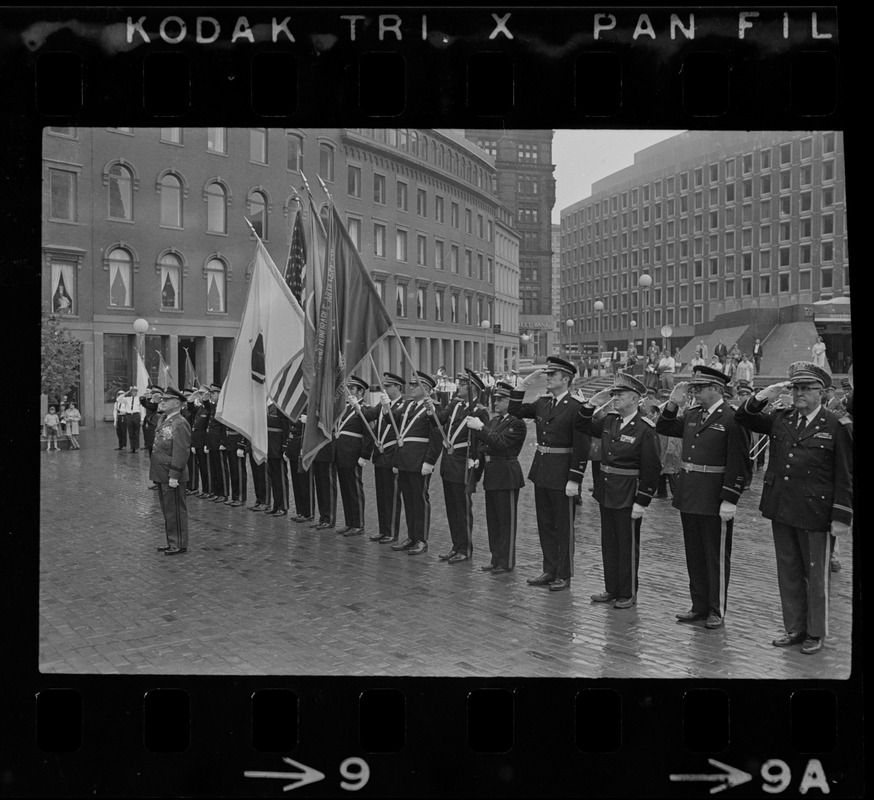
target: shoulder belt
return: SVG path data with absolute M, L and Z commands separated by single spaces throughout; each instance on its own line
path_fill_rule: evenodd
M 648 417 L 646 416 L 641 416 L 641 421 L 647 424 L 651 427 L 654 428 L 656 427 L 655 422 Z
M 839 418 L 838 421 L 841 425 L 852 425 L 852 421 L 848 416 L 844 416 Z

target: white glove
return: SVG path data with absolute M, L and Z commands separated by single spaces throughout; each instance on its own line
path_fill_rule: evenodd
M 179 483 L 178 479 L 174 478 L 169 478 L 168 484 L 169 483 L 169 488 L 177 488 L 179 484 Z
M 190 447 L 191 451 L 194 455 L 196 452 L 196 448 L 194 447 Z
M 466 417 L 466 424 L 468 428 L 473 430 L 478 431 L 483 429 L 484 425 L 483 421 L 477 417 L 471 416 Z
M 389 397 L 385 394 L 381 394 L 379 400 L 380 404 L 387 409 L 391 405 L 391 401 Z
M 422 476 L 428 476 L 432 474 L 434 470 L 434 465 L 427 462 L 422 464 L 421 472 Z
M 398 468 L 397 467 L 393 467 L 392 469 L 393 473 L 397 475 L 399 472 Z
M 833 521 L 831 524 L 831 528 L 830 532 L 833 536 L 837 537 L 848 534 L 850 531 L 850 526 L 844 522 Z
M 299 418 L 299 422 L 305 424 L 307 420 L 307 418 L 306 414 L 302 414 Z
M 356 397 L 349 395 L 348 400 L 349 404 L 356 410 L 360 407 L 360 401 Z
M 206 454 L 208 454 L 209 450 L 208 451 L 208 446 L 204 446 L 203 448 L 203 452 Z
M 236 454 L 239 458 L 244 458 L 245 456 L 245 451 L 242 449 L 237 449 Z
M 219 451 L 225 451 L 226 449 L 227 448 L 223 445 L 220 445 Z
M 632 519 L 641 519 L 644 515 L 647 508 L 634 502 L 632 509 L 631 516 Z
M 569 480 L 566 484 L 565 493 L 567 497 L 574 497 L 579 494 L 580 487 L 580 483 L 573 481 Z
M 731 503 L 727 501 L 722 501 L 719 510 L 719 516 L 724 521 L 728 521 L 734 518 L 737 508 L 736 504 Z
M 479 462 L 472 459 L 467 459 L 467 465 L 468 469 L 475 469 L 478 463 Z
M 363 468 L 366 464 L 367 463 L 366 459 L 363 458 L 359 458 L 357 462 L 359 466 Z

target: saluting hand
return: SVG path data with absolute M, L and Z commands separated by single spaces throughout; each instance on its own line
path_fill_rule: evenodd
M 543 373 L 543 369 L 537 369 L 519 381 L 516 386 L 516 390 L 524 389 L 533 384 L 538 377 Z
M 599 407 L 608 401 L 611 396 L 609 388 L 599 391 L 589 398 L 588 404 L 594 407 Z
M 688 381 L 681 381 L 675 384 L 668 400 L 678 406 L 684 402 L 686 395 L 686 393 L 689 383 Z
M 791 386 L 791 382 L 787 381 L 775 383 L 758 392 L 755 396 L 756 400 L 769 402 L 776 399 L 786 391 Z

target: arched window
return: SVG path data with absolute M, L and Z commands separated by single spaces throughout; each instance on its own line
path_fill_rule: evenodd
M 256 190 L 251 193 L 249 199 L 249 217 L 252 225 L 257 235 L 263 240 L 267 240 L 267 199 L 263 193 Z
M 131 170 L 120 164 L 113 164 L 108 171 L 108 206 L 110 219 L 133 220 L 132 198 L 133 194 L 133 178 Z
M 303 141 L 302 137 L 295 133 L 288 132 L 286 135 L 287 147 L 287 170 L 300 173 L 303 161 Z
M 224 186 L 217 182 L 213 182 L 208 185 L 206 190 L 207 198 L 207 232 L 227 233 L 227 192 Z
M 182 184 L 179 178 L 171 174 L 167 174 L 160 180 L 160 204 L 161 226 L 182 228 Z
M 173 253 L 165 253 L 160 260 L 160 271 L 161 305 L 162 310 L 181 310 L 182 306 L 181 288 L 182 264 L 181 259 Z
M 424 160 L 428 160 L 428 150 L 429 140 L 424 134 L 421 138 L 420 151 L 420 155 Z
M 132 307 L 132 282 L 133 276 L 132 257 L 129 251 L 117 246 L 108 253 L 109 273 L 109 307 L 127 308 Z
M 432 140 L 430 143 L 430 157 L 429 159 L 431 163 L 436 163 L 437 157 L 436 153 L 437 153 L 436 143 Z
M 227 271 L 226 264 L 218 258 L 211 258 L 207 263 L 206 267 L 207 289 L 207 311 L 213 313 L 226 313 L 226 293 Z
M 419 135 L 417 131 L 414 130 L 410 132 L 410 152 L 415 155 L 419 155 Z
M 322 143 L 320 147 L 319 175 L 327 182 L 334 182 L 334 148 L 328 144 Z
M 438 166 L 442 168 L 444 164 L 445 149 L 443 145 L 441 145 L 439 151 L 438 160 L 437 162 Z

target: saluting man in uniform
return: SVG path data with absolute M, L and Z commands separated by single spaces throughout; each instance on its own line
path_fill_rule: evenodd
M 225 456 L 231 480 L 231 495 L 226 503 L 232 507 L 241 507 L 247 500 L 248 479 L 246 465 L 247 449 L 250 445 L 242 434 L 226 426 L 225 431 L 224 443 L 226 448 Z
M 575 430 L 575 423 L 581 403 L 570 395 L 569 387 L 576 373 L 576 366 L 558 357 L 548 357 L 546 367 L 533 372 L 520 382 L 510 396 L 509 413 L 521 419 L 535 419 L 537 449 L 527 478 L 534 484 L 538 531 L 543 557 L 543 574 L 527 581 L 530 586 L 548 586 L 551 591 L 560 591 L 569 588 L 573 570 L 575 497 L 579 494 L 588 456 L 588 439 Z M 545 374 L 547 393 L 531 403 L 523 403 L 526 390 L 541 374 Z
M 779 648 L 802 643 L 801 652 L 808 655 L 819 652 L 828 633 L 828 608 L 830 536 L 840 537 L 848 534 L 853 520 L 853 468 L 852 464 L 853 424 L 849 417 L 840 418 L 822 406 L 824 390 L 832 381 L 827 371 L 809 362 L 795 362 L 788 368 L 789 381 L 770 385 L 747 400 L 737 411 L 737 422 L 750 430 L 770 436 L 770 451 L 760 507 L 764 517 L 771 520 L 776 556 L 778 581 L 786 633 L 771 642 Z M 768 411 L 763 409 L 783 392 L 791 385 L 793 407 Z
M 449 444 L 444 443 L 440 471 L 452 546 L 448 553 L 438 555 L 440 560 L 453 564 L 471 560 L 473 552 L 473 511 L 469 480 L 471 476 L 467 466 L 469 455 L 469 429 L 465 419 L 473 415 L 485 423 L 489 418 L 488 411 L 478 401 L 484 390 L 484 382 L 471 370 L 456 375 L 457 393 L 445 408 L 437 411 L 437 419 L 444 428 Z
M 405 405 L 402 412 L 392 411 L 399 428 L 399 446 L 393 448 L 393 469 L 397 470 L 398 484 L 403 500 L 407 526 L 407 539 L 391 546 L 393 551 L 407 551 L 408 555 L 418 555 L 427 551 L 430 525 L 430 478 L 440 454 L 442 438 L 436 425 L 432 423 L 431 416 L 436 409 L 430 395 L 436 385 L 436 380 L 427 373 L 416 371 L 411 381 L 411 402 Z M 386 397 L 381 401 L 386 407 L 390 400 Z
M 692 603 L 692 609 L 675 615 L 682 623 L 705 619 L 705 628 L 714 629 L 724 626 L 731 561 L 733 522 L 738 501 L 751 477 L 749 454 L 750 445 L 748 432 L 739 425 L 734 410 L 724 397 L 728 377 L 720 370 L 701 365 L 694 367 L 692 379 L 676 385 L 655 427 L 664 436 L 682 438 L 682 461 L 672 505 L 680 511 Z M 688 392 L 698 403 L 678 418 L 678 408 Z
M 637 602 L 638 570 L 642 519 L 657 490 L 661 467 L 660 447 L 654 423 L 639 407 L 640 398 L 647 395 L 647 386 L 629 373 L 619 370 L 614 377 L 613 386 L 597 393 L 581 406 L 576 426 L 579 431 L 600 441 L 601 447 L 600 479 L 594 485 L 594 498 L 600 505 L 601 529 L 601 546 L 604 571 L 605 591 L 591 596 L 594 602 L 612 602 L 615 608 L 629 608 Z M 608 400 L 612 398 L 612 411 L 600 420 L 594 419 L 596 409 Z
M 150 477 L 158 486 L 158 496 L 164 518 L 167 545 L 156 549 L 168 556 L 187 552 L 188 544 L 188 524 L 186 496 L 184 485 L 188 478 L 187 469 L 191 438 L 191 428 L 180 412 L 186 401 L 185 397 L 176 389 L 166 388 L 158 410 L 165 415 L 157 426 L 150 464 Z
M 200 479 L 201 492 L 196 496 L 207 499 L 213 498 L 207 440 L 207 429 L 215 407 L 210 403 L 208 390 L 198 390 L 195 402 L 196 408 L 192 423 L 192 446 L 196 459 L 196 463 Z
M 209 466 L 211 482 L 210 487 L 213 502 L 223 502 L 227 500 L 227 478 L 223 455 L 225 447 L 222 443 L 225 427 L 215 416 L 215 410 L 222 387 L 213 383 L 210 387 L 210 401 L 212 412 L 207 425 L 206 442 L 209 459 Z
M 343 506 L 345 526 L 336 532 L 348 537 L 364 534 L 365 514 L 365 499 L 362 474 L 363 467 L 370 458 L 373 448 L 373 439 L 367 423 L 363 417 L 363 411 L 367 406 L 363 404 L 364 395 L 368 388 L 368 383 L 357 376 L 350 376 L 347 380 L 347 389 L 349 393 L 349 400 L 339 421 L 334 439 L 334 456 L 338 482 Z
M 482 468 L 489 544 L 491 555 L 490 564 L 481 566 L 481 570 L 497 575 L 512 571 L 515 566 L 515 549 L 517 526 L 517 510 L 519 491 L 524 485 L 524 479 L 518 457 L 527 434 L 527 426 L 523 420 L 509 414 L 510 395 L 515 388 L 506 382 L 497 382 L 494 391 L 495 416 L 484 424 L 479 414 L 466 417 L 466 425 L 476 432 L 476 453 L 471 453 L 470 468 Z

